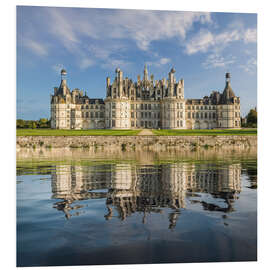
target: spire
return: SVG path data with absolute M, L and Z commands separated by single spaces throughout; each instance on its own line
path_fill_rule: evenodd
M 65 95 L 70 92 L 69 91 L 67 84 L 66 78 L 67 74 L 67 71 L 64 69 L 62 69 L 61 72 L 61 83 L 58 89 L 58 94 L 66 96 Z
M 228 71 L 225 75 L 226 80 L 226 84 L 224 90 L 222 94 L 222 102 L 225 104 L 230 101 L 231 98 L 235 97 L 235 95 L 232 89 L 230 84 L 230 80 L 231 76 L 229 72 Z
M 148 75 L 147 66 L 145 63 L 144 70 L 144 81 L 147 81 L 148 79 Z

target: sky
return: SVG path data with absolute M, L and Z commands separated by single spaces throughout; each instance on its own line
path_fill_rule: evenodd
M 168 78 L 168 73 L 173 66 L 176 71 L 175 76 L 177 80 L 184 79 L 185 85 L 185 98 L 201 98 L 210 94 L 213 90 L 223 92 L 225 84 L 225 73 L 230 71 L 232 88 L 241 101 L 241 115 L 245 117 L 249 110 L 257 105 L 257 15 L 249 13 L 231 13 L 164 11 L 80 8 L 43 7 L 17 6 L 17 118 L 28 120 L 36 120 L 50 117 L 50 94 L 53 94 L 53 88 L 60 85 L 60 70 L 64 67 L 67 71 L 67 83 L 70 89 L 78 88 L 86 92 L 90 98 L 104 98 L 106 91 L 106 77 L 108 76 L 113 80 L 115 76 L 115 69 L 119 67 L 123 72 L 123 77 L 129 77 L 135 82 L 138 74 L 143 75 L 144 64 L 148 65 L 148 74 L 154 74 L 154 80 Z

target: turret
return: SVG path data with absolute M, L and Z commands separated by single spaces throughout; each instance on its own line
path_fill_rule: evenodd
M 147 81 L 148 79 L 148 75 L 147 66 L 145 63 L 144 72 L 144 81 Z
M 224 90 L 222 94 L 222 103 L 225 104 L 230 103 L 235 96 L 235 95 L 231 87 L 231 83 L 230 81 L 231 77 L 230 73 L 226 73 L 225 78 L 226 81 L 225 82 L 226 84 Z
M 106 86 L 109 87 L 110 85 L 110 77 L 107 77 L 106 80 Z
M 174 84 L 175 81 L 174 76 L 175 70 L 173 67 L 169 73 L 169 80 L 168 89 L 169 87 L 168 92 L 169 96 L 173 96 Z
M 116 75 L 119 92 L 118 95 L 121 97 L 123 94 L 123 73 L 118 67 L 115 72 L 116 72 Z
M 69 91 L 68 90 L 67 83 L 66 79 L 67 73 L 65 69 L 62 69 L 60 75 L 61 73 L 61 83 L 58 89 L 57 93 L 54 93 L 58 95 L 66 96 Z

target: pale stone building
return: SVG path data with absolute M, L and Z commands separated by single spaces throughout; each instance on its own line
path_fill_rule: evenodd
M 201 129 L 224 128 L 240 128 L 241 124 L 240 115 L 240 98 L 235 96 L 230 83 L 230 73 L 226 73 L 226 84 L 223 92 L 213 91 L 210 96 L 206 96 L 201 99 L 184 99 L 184 80 L 175 81 L 175 71 L 172 67 L 168 75 L 168 79 L 154 80 L 153 74 L 148 79 L 148 71 L 145 65 L 143 78 L 137 77 L 137 83 L 128 78 L 123 78 L 123 73 L 118 67 L 116 70 L 116 76 L 112 83 L 108 76 L 106 80 L 106 99 L 94 99 L 90 98 L 79 89 L 70 90 L 67 85 L 65 69 L 61 71 L 61 82 L 60 86 L 54 88 L 54 95 L 51 96 L 51 127 L 55 129 L 135 129 L 148 128 L 155 129 L 159 128 L 164 129 Z

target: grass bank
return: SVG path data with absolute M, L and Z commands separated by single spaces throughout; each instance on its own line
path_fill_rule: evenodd
M 219 135 L 222 136 L 229 135 L 227 136 L 236 135 L 244 136 L 247 135 L 257 135 L 257 129 L 239 129 L 241 130 L 233 129 L 215 129 L 211 130 L 152 130 L 152 131 L 155 135 L 162 136 L 202 136 L 204 135 L 215 136 Z
M 17 136 L 134 136 L 138 134 L 141 130 L 101 130 L 103 129 L 95 130 L 68 130 L 48 129 L 17 129 Z
M 100 130 L 102 129 L 96 130 L 66 130 L 44 129 L 17 129 L 17 136 L 134 136 L 138 135 L 141 130 Z M 212 130 L 151 130 L 153 135 L 162 136 L 215 136 L 219 135 L 222 136 L 229 135 L 227 136 L 234 135 L 239 135 L 243 136 L 248 135 L 257 135 L 257 129 L 242 129 L 238 130 L 234 129 L 226 129 L 222 130 L 218 129 L 214 129 Z

